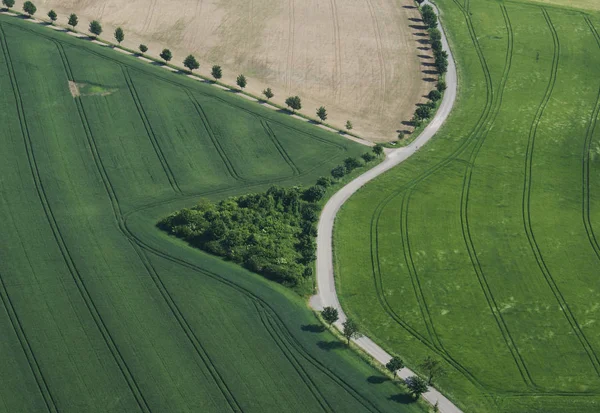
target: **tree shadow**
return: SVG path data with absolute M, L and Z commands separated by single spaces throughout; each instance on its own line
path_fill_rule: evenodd
M 409 9 L 414 9 L 418 8 L 415 6 L 405 5 L 401 7 L 404 7 L 402 8 Z
M 405 404 L 409 404 L 414 403 L 417 401 L 412 395 L 404 393 L 405 394 L 396 394 L 389 397 L 388 399 L 393 401 L 397 403 Z
M 323 325 L 319 324 L 309 324 L 305 325 L 302 325 L 300 330 L 313 333 L 321 333 L 325 331 L 325 327 Z
M 436 70 L 422 70 L 423 75 L 424 74 L 431 75 L 437 75 L 440 73 Z
M 430 50 L 430 47 L 423 46 L 419 46 L 418 48 L 417 46 L 417 49 L 422 51 L 426 51 Z
M 415 125 L 413 121 L 406 121 L 406 120 L 401 122 L 403 125 L 408 126 L 414 127 Z
M 328 351 L 335 350 L 346 347 L 345 344 L 339 341 L 320 341 L 316 343 L 318 344 L 317 345 L 320 349 Z
M 415 25 L 413 24 L 408 26 L 416 30 L 427 30 L 428 28 L 428 26 L 424 25 Z
M 427 33 L 421 32 L 414 32 L 412 33 L 414 36 L 421 37 L 427 37 L 428 35 Z
M 422 65 L 426 67 L 435 67 L 435 63 L 427 62 L 421 62 L 421 66 Z
M 414 22 L 422 22 L 422 19 L 420 18 L 410 18 L 407 20 Z
M 423 81 L 432 83 L 437 81 L 437 79 L 435 78 L 429 77 L 426 77 L 422 78 Z
M 378 376 L 372 375 L 374 376 L 370 376 L 367 378 L 367 382 L 371 384 L 381 384 L 390 380 L 388 377 L 382 376 Z
M 430 39 L 418 39 L 417 42 L 421 44 L 428 44 L 430 43 L 429 40 Z
M 431 59 L 434 57 L 427 55 L 423 54 L 420 54 L 416 56 L 422 59 Z

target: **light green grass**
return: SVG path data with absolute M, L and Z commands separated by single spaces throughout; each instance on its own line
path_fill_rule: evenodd
M 298 296 L 243 269 L 192 249 L 154 228 L 158 219 L 203 197 L 215 199 L 264 189 L 276 182 L 281 185 L 310 184 L 349 156 L 359 156 L 366 148 L 231 94 L 107 49 L 15 18 L 0 15 L 0 216 L 4 225 L 0 235 L 0 355 L 0 412 L 133 412 L 137 411 L 184 412 L 422 411 L 420 404 L 406 404 L 406 391 L 389 382 L 374 384 L 367 380 L 379 373 L 350 351 L 326 344 L 338 342 L 332 334 L 311 331 L 319 322 Z M 73 99 L 67 81 L 90 85 L 88 93 Z M 270 125 L 275 135 L 266 133 L 263 124 Z
M 439 0 L 443 19 L 459 68 L 459 95 L 453 114 L 435 139 L 413 158 L 363 188 L 342 207 L 335 229 L 336 274 L 342 305 L 381 346 L 404 357 L 408 365 L 416 369 L 427 354 L 444 361 L 446 373 L 436 384 L 467 412 L 569 412 L 598 411 L 600 402 L 600 329 L 598 318 L 600 251 L 597 243 L 600 220 L 598 177 L 600 166 L 594 153 L 600 138 L 600 129 L 591 130 L 598 118 L 600 82 L 600 42 L 588 23 L 600 28 L 600 17 L 571 10 L 517 2 Z

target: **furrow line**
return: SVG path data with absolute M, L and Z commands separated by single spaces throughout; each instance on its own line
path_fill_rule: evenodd
M 280 155 L 288 165 L 292 169 L 293 175 L 299 175 L 300 171 L 278 139 L 268 124 L 267 121 L 260 119 L 260 122 L 266 134 L 270 139 L 276 148 Z

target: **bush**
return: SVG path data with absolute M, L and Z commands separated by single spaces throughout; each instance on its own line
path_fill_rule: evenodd
M 334 178 L 339 179 L 343 177 L 347 172 L 346 167 L 342 165 L 335 167 L 331 172 L 331 174 Z
M 304 200 L 308 201 L 309 202 L 317 202 L 323 198 L 326 192 L 326 188 L 320 185 L 314 185 L 309 188 L 304 192 L 303 196 Z
M 359 159 L 349 157 L 344 160 L 344 165 L 346 168 L 347 172 L 349 172 L 353 170 L 362 166 L 362 164 Z
M 437 84 L 436 89 L 440 92 L 444 92 L 446 90 L 447 86 L 445 81 L 443 80 L 439 80 Z
M 436 28 L 432 28 L 428 29 L 429 36 L 431 41 L 440 41 L 441 39 L 441 32 Z
M 441 95 L 440 91 L 436 90 L 432 90 L 428 95 L 428 97 L 431 101 L 436 102 L 441 99 L 442 95 Z
M 365 163 L 368 163 L 376 159 L 376 157 L 373 153 L 369 152 L 362 154 L 361 157 Z
M 442 44 L 440 40 L 435 40 L 431 42 L 431 48 L 435 51 L 441 51 L 442 49 Z
M 323 176 L 319 178 L 318 179 L 316 183 L 318 183 L 316 184 L 326 188 L 330 186 L 331 186 L 332 182 L 330 178 L 328 177 Z
M 420 120 L 429 118 L 431 115 L 431 108 L 427 106 L 423 105 L 424 106 L 419 106 L 415 112 L 415 118 Z

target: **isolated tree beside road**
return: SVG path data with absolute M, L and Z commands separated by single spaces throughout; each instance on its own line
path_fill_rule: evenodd
M 293 112 L 294 112 L 301 109 L 301 100 L 299 96 L 292 96 L 287 98 L 285 102 L 287 106 L 291 108 Z
M 163 49 L 159 56 L 166 62 L 168 63 L 172 58 L 172 54 L 170 50 L 168 49 Z
M 199 63 L 194 56 L 190 54 L 184 60 L 184 66 L 190 70 L 191 71 L 192 71 L 199 68 Z
M 405 381 L 406 386 L 417 400 L 423 393 L 427 392 L 428 386 L 425 380 L 418 376 L 410 376 Z
M 316 113 L 322 123 L 323 122 L 327 119 L 327 112 L 325 107 L 323 106 L 322 106 L 317 109 Z
M 323 318 L 330 326 L 335 322 L 338 320 L 338 310 L 335 308 L 328 306 L 329 307 L 325 307 L 321 313 L 321 314 Z
M 246 87 L 247 83 L 246 77 L 242 74 L 239 74 L 236 80 L 236 84 L 243 90 Z
M 30 1 L 26 1 L 23 5 L 23 11 L 28 14 L 29 17 L 31 17 L 36 13 L 37 9 L 35 5 Z
M 57 15 L 55 11 L 54 10 L 50 10 L 47 14 L 48 18 L 51 20 L 51 24 L 55 24 L 54 23 L 57 19 Z
M 78 19 L 77 15 L 73 13 L 74 14 L 70 14 L 68 21 L 68 25 L 70 25 L 74 31 L 74 29 L 78 23 Z
M 213 65 L 215 66 L 212 66 L 211 75 L 216 79 L 214 80 L 218 80 L 222 78 L 222 70 L 221 66 L 217 65 Z
M 343 335 L 347 340 L 347 345 L 349 345 L 351 339 L 356 339 L 362 336 L 363 335 L 359 332 L 359 328 L 357 324 L 351 319 L 347 319 L 343 324 L 343 329 L 342 333 Z
M 14 5 L 15 1 L 13 0 L 2 0 L 2 4 L 8 9 L 12 8 Z
M 101 25 L 99 21 L 95 20 L 91 22 L 89 26 L 89 31 L 97 37 L 98 36 L 101 34 L 103 30 Z
M 435 377 L 438 377 L 444 374 L 445 372 L 439 360 L 436 360 L 428 356 L 419 367 L 423 368 L 427 372 L 428 378 L 427 382 L 430 386 Z
M 274 96 L 274 94 L 271 89 L 272 88 L 268 88 L 262 91 L 263 95 L 269 100 Z
M 124 32 L 122 28 L 120 27 L 118 27 L 115 31 L 114 36 L 115 40 L 119 43 L 119 46 L 124 39 Z
M 140 44 L 139 47 L 140 52 L 143 54 L 147 52 L 148 51 L 148 47 L 144 44 Z
M 389 371 L 395 376 L 397 371 L 403 368 L 404 367 L 404 363 L 401 359 L 397 357 L 393 357 L 385 366 L 388 371 Z
M 441 95 L 440 91 L 436 90 L 432 90 L 428 95 L 428 97 L 431 101 L 436 102 L 441 99 L 442 95 Z
M 380 144 L 376 144 L 373 148 L 373 152 L 374 152 L 377 157 L 378 155 L 378 157 L 382 155 L 384 151 L 383 150 L 383 146 Z
M 353 129 L 353 125 L 351 121 L 349 120 L 347 120 L 346 125 L 345 124 L 346 129 L 350 131 L 351 130 Z

